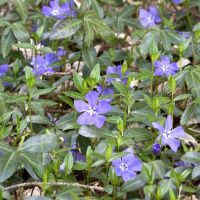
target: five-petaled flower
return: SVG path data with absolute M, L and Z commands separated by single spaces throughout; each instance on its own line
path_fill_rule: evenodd
M 99 95 L 97 92 L 93 91 L 90 91 L 92 92 L 88 92 L 85 96 L 85 100 L 86 99 L 88 103 L 85 102 L 81 100 L 75 100 L 74 103 L 75 109 L 79 112 L 83 112 L 78 118 L 77 123 L 81 125 L 94 125 L 98 128 L 100 128 L 103 126 L 106 119 L 106 117 L 102 115 L 110 111 L 111 110 L 111 106 L 110 105 L 107 101 L 103 100 L 98 100 Z
M 111 77 L 106 79 L 106 82 L 111 83 L 113 81 L 118 81 L 123 83 L 126 84 L 128 79 L 126 77 L 129 73 L 128 69 L 123 75 L 122 72 L 122 65 L 117 65 L 116 67 L 114 66 L 108 66 L 106 71 L 106 75 L 110 76 L 113 75 L 117 77 Z
M 58 19 L 63 19 L 69 16 L 75 17 L 76 13 L 74 9 L 74 1 L 72 0 L 61 5 L 60 4 L 60 0 L 54 0 L 50 2 L 50 6 L 43 6 L 42 11 L 43 15 L 48 17 L 50 16 L 54 17 Z
M 165 126 L 164 127 L 160 124 L 156 122 L 154 122 L 152 123 L 153 127 L 159 131 L 159 134 L 157 138 L 156 139 L 156 143 L 160 143 L 161 145 L 162 146 L 169 145 L 172 150 L 172 151 L 176 152 L 180 145 L 180 138 L 184 138 L 185 137 L 185 133 L 183 128 L 181 127 L 183 126 L 179 126 L 174 129 L 172 129 L 172 118 L 169 114 L 165 122 Z
M 46 53 L 44 57 L 43 57 L 39 55 L 38 55 L 32 59 L 31 64 L 32 65 L 34 66 L 33 73 L 38 76 L 44 75 L 46 73 L 53 73 L 54 71 L 52 67 L 50 66 L 56 62 L 60 61 L 59 60 L 54 53 Z M 58 66 L 54 66 L 55 69 Z
M 133 154 L 133 149 L 131 148 L 129 148 L 123 151 L 128 153 L 128 154 L 124 156 L 113 161 L 112 164 L 115 168 L 116 175 L 118 176 L 122 176 L 123 180 L 126 181 L 133 179 L 136 176 L 137 172 L 141 171 L 142 163 L 139 158 L 134 155 Z
M 0 78 L 6 75 L 7 72 L 9 67 L 8 64 L 3 64 L 1 65 L 0 66 Z
M 151 6 L 146 10 L 141 8 L 139 11 L 139 20 L 142 26 L 146 28 L 153 27 L 160 23 L 161 21 L 161 19 L 158 11 L 156 7 L 155 6 Z
M 179 69 L 176 63 L 174 62 L 170 63 L 170 58 L 166 56 L 161 56 L 161 60 L 156 60 L 154 64 L 155 68 L 154 75 L 161 76 L 166 76 L 173 75 L 179 71 Z

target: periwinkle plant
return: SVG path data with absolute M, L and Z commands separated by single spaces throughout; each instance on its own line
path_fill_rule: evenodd
M 199 115 L 200 77 L 200 25 L 199 4 L 197 0 L 135 1 L 109 0 L 87 0 L 83 1 L 73 0 L 22 0 L 8 1 L 0 1 L 1 8 L 0 31 L 0 140 L 0 180 L 1 186 L 0 199 L 15 199 L 18 193 L 18 187 L 24 190 L 30 186 L 41 186 L 41 192 L 44 199 L 54 198 L 61 199 L 112 199 L 116 200 L 127 199 L 173 199 L 189 198 L 194 194 L 199 199 L 198 183 L 200 175 L 199 170 L 200 161 L 198 129 L 200 119 Z

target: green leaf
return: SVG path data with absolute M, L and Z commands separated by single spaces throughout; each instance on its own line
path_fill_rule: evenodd
M 95 48 L 92 47 L 90 48 L 83 47 L 82 52 L 83 59 L 86 65 L 89 69 L 91 71 L 96 64 L 97 60 L 97 57 Z
M 18 48 L 31 49 L 35 49 L 35 46 L 33 44 L 27 43 L 21 43 L 19 44 L 14 44 L 14 46 Z
M 118 92 L 122 95 L 126 97 L 129 95 L 128 87 L 120 82 L 114 81 L 112 81 L 112 84 Z
M 15 6 L 17 11 L 21 17 L 21 19 L 25 21 L 28 15 L 28 11 L 27 4 L 25 0 L 16 0 L 13 2 Z
M 3 26 L 9 26 L 10 24 L 10 22 L 2 17 L 0 19 L 0 27 Z M 7 1 L 8 0 L 6 0 L 6 1 Z
M 171 93 L 174 93 L 176 88 L 176 81 L 174 77 L 172 76 L 171 75 L 168 79 L 168 83 Z
M 24 164 L 23 165 L 23 169 L 24 167 L 28 173 L 36 180 L 40 180 L 43 177 L 44 169 L 42 161 L 42 154 L 35 154 L 28 152 L 21 152 L 19 153 L 19 157 L 20 163 Z
M 84 19 L 84 29 L 86 38 L 85 43 L 87 47 L 89 47 L 94 38 L 94 34 L 96 33 L 96 35 L 100 35 L 102 39 L 103 39 L 109 42 L 112 42 L 114 38 L 113 34 L 111 30 L 108 25 L 105 24 L 100 18 L 97 13 L 93 10 L 89 10 L 85 12 Z
M 193 116 L 195 112 L 196 106 L 194 105 L 189 106 L 191 107 L 186 108 L 186 109 L 183 113 L 181 117 L 181 119 L 180 124 L 183 125 L 187 124 L 187 123 Z
M 23 145 L 18 148 L 18 151 L 26 151 L 38 153 L 46 153 L 53 149 L 54 149 L 59 146 L 58 137 L 56 135 L 52 134 L 45 134 L 41 135 L 38 135 L 31 137 L 23 143 Z
M 97 63 L 92 70 L 90 74 L 90 77 L 94 79 L 95 81 L 96 79 L 96 84 L 100 79 L 101 78 L 100 75 L 100 65 Z
M 192 96 L 191 94 L 181 94 L 177 96 L 174 98 L 174 101 L 177 101 L 184 100 Z
M 155 160 L 157 161 L 152 161 L 147 164 L 151 165 L 153 168 L 155 178 L 157 178 L 162 179 L 165 175 L 166 169 L 164 164 L 162 160 Z
M 73 81 L 76 88 L 79 92 L 82 92 L 83 90 L 83 86 L 84 80 L 80 74 L 74 71 L 73 74 Z
M 17 40 L 23 43 L 24 42 L 26 42 L 30 40 L 30 36 L 29 33 L 25 27 L 22 23 L 23 22 L 17 22 L 13 23 L 11 27 L 12 27 L 12 30 L 14 35 Z
M 39 124 L 45 124 L 51 126 L 55 126 L 49 119 L 44 116 L 36 115 L 31 115 L 31 119 L 32 123 Z M 27 116 L 26 119 L 27 122 L 30 122 L 30 116 Z
M 96 11 L 100 17 L 101 18 L 103 18 L 104 14 L 104 11 L 100 4 L 99 4 L 97 0 L 92 0 L 92 9 Z
M 7 27 L 4 31 L 2 36 L 1 39 L 1 47 L 2 53 L 4 58 L 8 55 L 11 49 L 12 45 L 14 42 L 14 37 L 12 32 L 11 31 L 10 27 Z
M 65 93 L 63 94 L 74 99 L 83 100 L 84 100 L 84 95 L 77 92 L 69 91 L 65 92 L 62 93 Z
M 83 23 L 83 21 L 78 19 L 70 19 L 70 20 L 63 22 L 60 23 L 55 26 L 52 31 L 50 35 L 50 40 L 61 39 L 69 37 L 76 33 L 80 28 L 82 23 Z
M 14 93 L 12 97 L 11 95 L 7 100 L 6 102 L 9 103 L 13 104 L 14 103 L 22 103 L 28 100 L 28 99 L 27 95 L 25 95 L 15 94 L 14 96 Z
M 1 157 L 0 168 L 0 183 L 4 182 L 6 180 L 10 177 L 12 176 L 12 174 L 16 172 L 20 163 L 18 161 L 18 156 L 17 152 L 10 152 L 12 153 L 8 153 Z
M 91 138 L 95 138 L 100 136 L 97 130 L 94 129 L 86 126 L 81 126 L 78 132 L 79 134 L 85 137 Z
M 196 165 L 198 166 L 195 166 L 192 172 L 192 179 L 200 178 L 200 165 Z
M 191 163 L 196 164 L 200 164 L 200 152 L 188 152 L 182 156 L 181 159 L 182 161 Z
M 124 192 L 132 192 L 144 187 L 146 183 L 143 179 L 141 175 L 139 175 L 134 178 L 128 181 L 123 184 L 121 190 Z
M 36 81 L 33 73 L 31 68 L 27 66 L 26 66 L 24 70 L 25 72 L 26 83 L 28 87 L 29 90 L 31 90 L 35 84 Z
M 125 6 L 121 12 L 121 14 L 120 12 L 117 16 L 117 32 L 119 33 L 123 32 L 125 26 L 125 22 L 126 24 L 127 22 L 133 20 L 131 19 L 130 19 L 133 14 L 135 10 L 135 8 L 134 7 L 129 5 L 130 6 Z

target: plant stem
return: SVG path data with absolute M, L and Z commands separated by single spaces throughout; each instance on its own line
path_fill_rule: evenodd
M 32 123 L 32 119 L 31 114 L 32 116 L 31 103 L 31 90 L 29 90 L 28 95 L 28 111 L 29 115 L 30 125 L 31 135 L 33 131 Z

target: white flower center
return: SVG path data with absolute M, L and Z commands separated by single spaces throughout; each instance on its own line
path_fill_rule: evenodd
M 168 71 L 169 66 L 167 65 L 162 65 L 162 67 L 161 67 L 164 73 L 167 69 Z
M 170 137 L 171 130 L 170 132 L 170 130 L 166 130 L 165 128 L 163 135 L 165 137 Z
M 51 13 L 53 16 L 59 15 L 59 10 L 57 9 L 53 9 Z
M 151 23 L 155 21 L 154 20 L 152 16 L 148 16 L 146 20 L 149 22 L 147 23 Z
M 125 163 L 121 163 L 119 167 L 121 170 L 122 171 L 124 171 L 128 169 L 128 165 Z
M 89 110 L 87 112 L 91 115 L 96 114 L 96 108 L 94 107 L 89 107 Z

